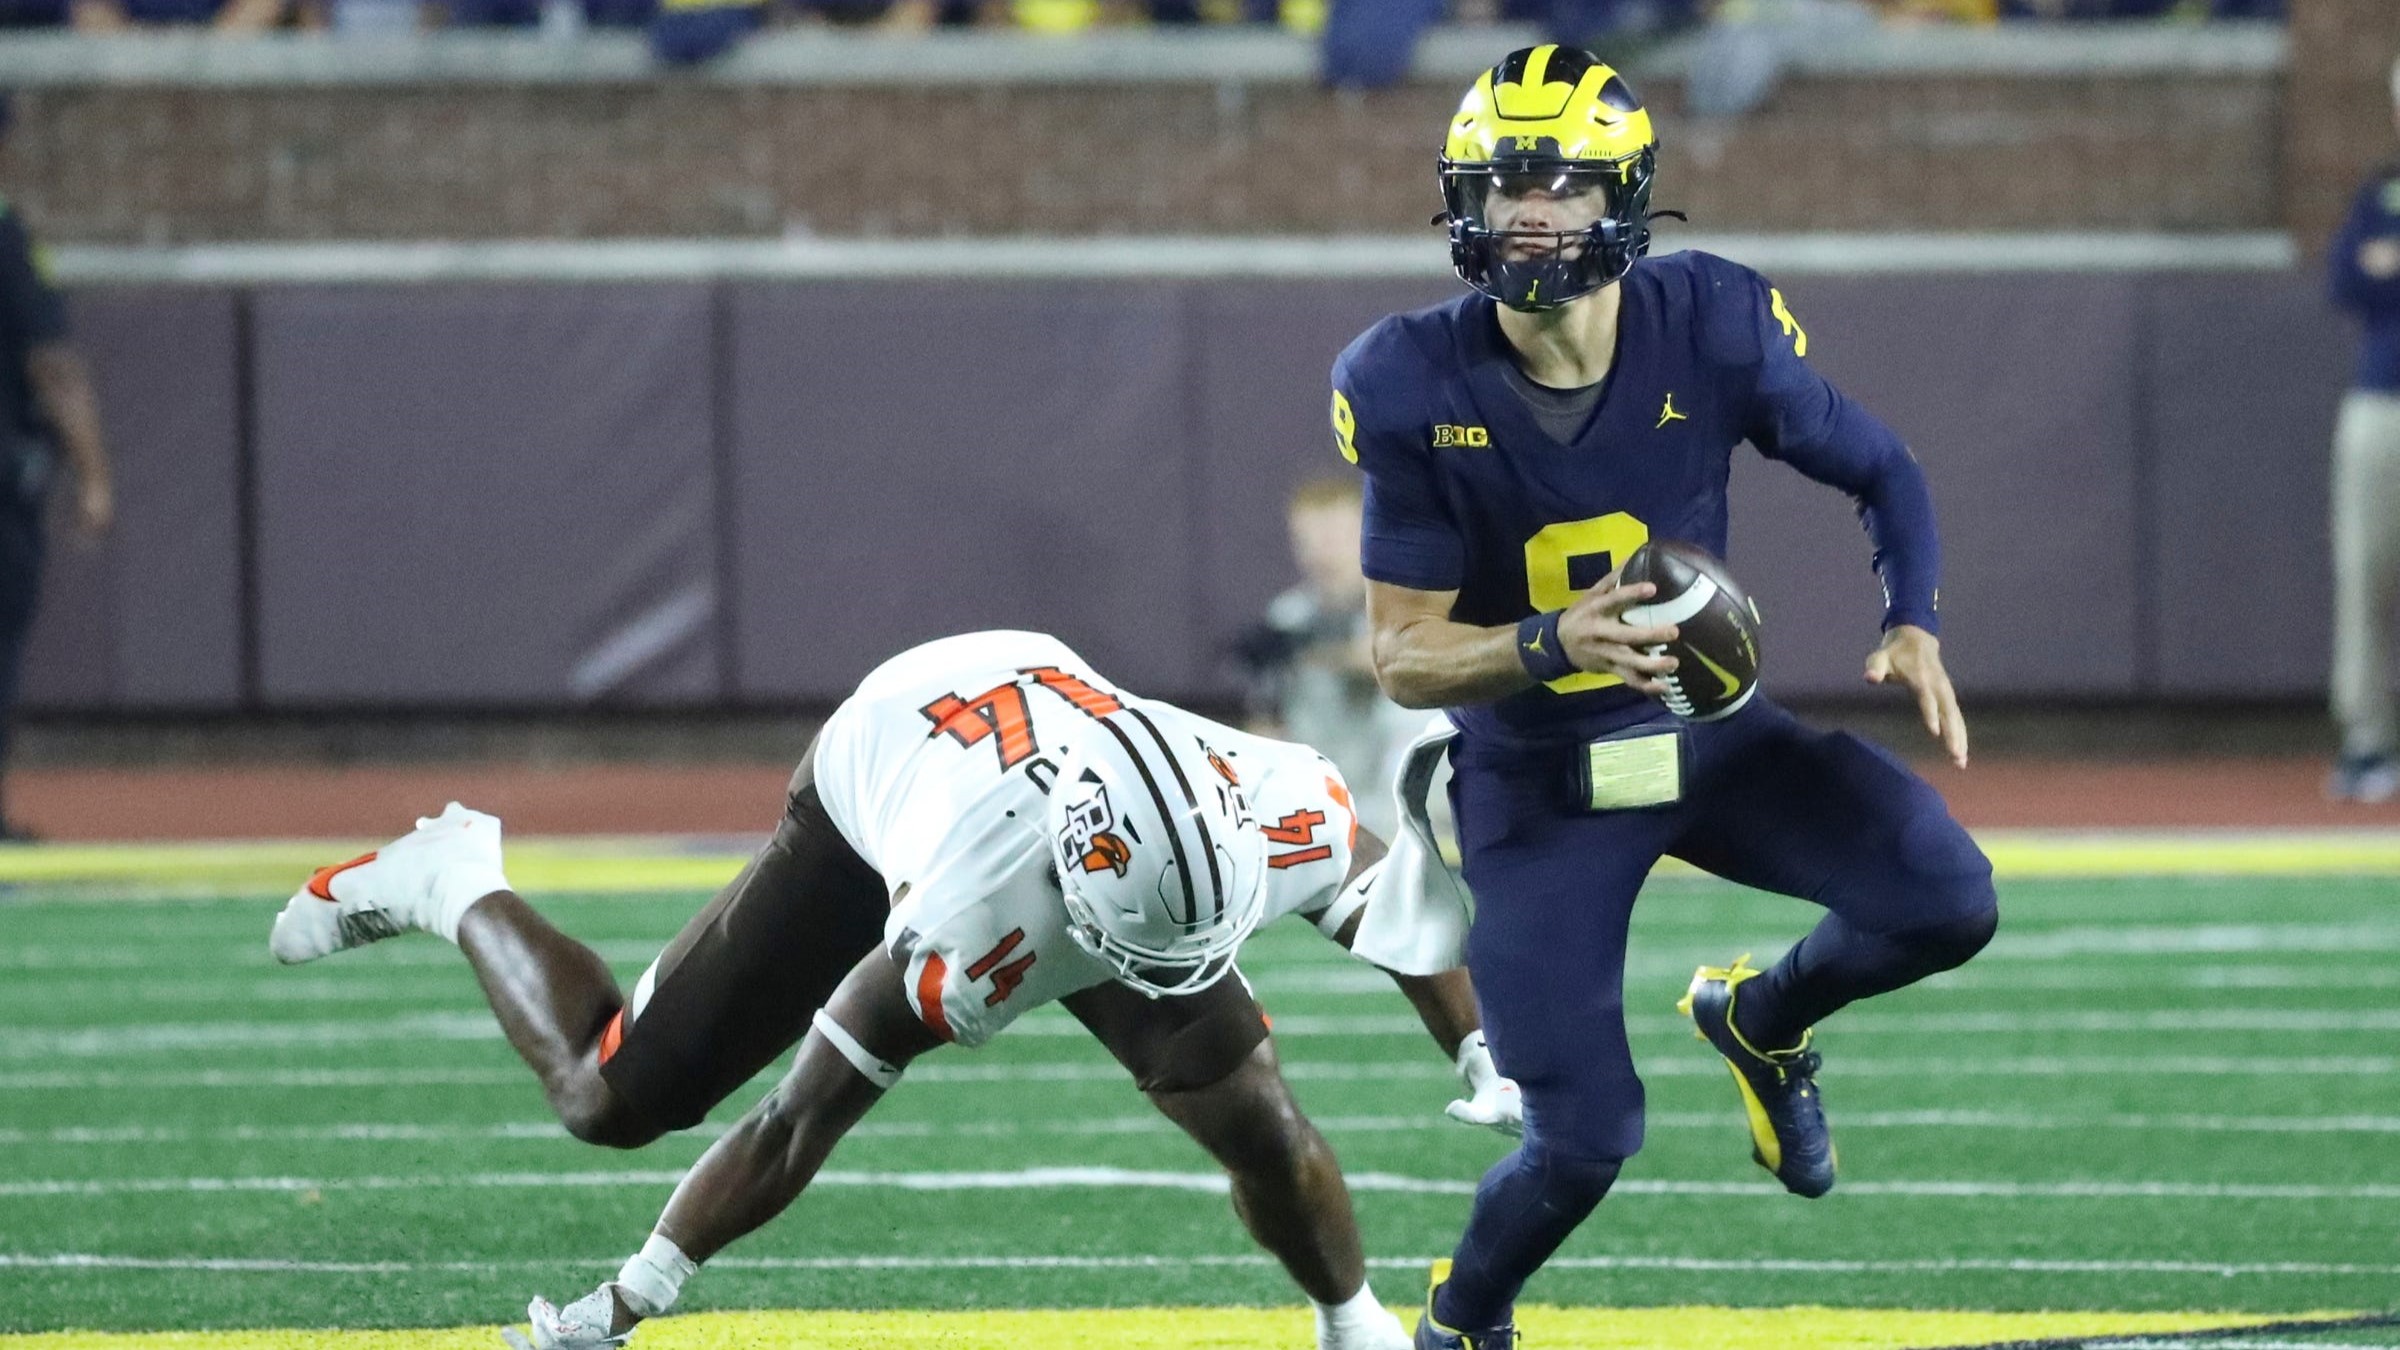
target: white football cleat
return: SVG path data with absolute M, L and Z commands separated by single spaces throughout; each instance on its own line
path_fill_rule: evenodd
M 456 914 L 449 915 L 450 932 L 443 929 L 443 904 L 471 888 L 466 903 L 508 886 L 501 868 L 501 821 L 452 801 L 438 817 L 420 819 L 416 830 L 379 850 L 317 871 L 286 905 L 274 923 L 269 949 L 280 962 L 296 964 L 415 930 L 454 936 Z
M 605 1285 L 561 1310 L 538 1296 L 529 1305 L 530 1338 L 510 1328 L 502 1330 L 503 1340 L 515 1350 L 608 1350 L 628 1344 L 632 1331 L 611 1334 L 617 1304 L 610 1287 Z

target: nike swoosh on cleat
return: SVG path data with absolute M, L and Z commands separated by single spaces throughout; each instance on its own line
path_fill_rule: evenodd
M 340 873 L 373 861 L 378 855 L 377 851 L 370 852 L 342 863 L 318 869 L 310 878 L 306 886 L 308 892 L 329 903 L 336 901 L 329 888 L 333 878 Z

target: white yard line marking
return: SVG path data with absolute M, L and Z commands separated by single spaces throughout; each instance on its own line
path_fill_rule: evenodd
M 2091 1035 L 2211 1034 L 2233 1032 L 2272 1034 L 2377 1033 L 2400 1031 L 2400 1009 L 2333 1010 L 2213 1007 L 2181 1010 L 1921 1013 L 1896 1014 L 1856 1010 L 1826 1024 L 1827 1036 L 1912 1036 L 1932 1034 L 2003 1034 L 2073 1033 Z M 1360 1015 L 1275 1015 L 1274 1030 L 1279 1037 L 1350 1036 L 1425 1037 L 1423 1023 L 1406 1014 Z M 1636 1014 L 1626 1018 L 1629 1032 L 1636 1035 L 1690 1034 L 1691 1022 L 1674 1014 Z M 1070 1021 L 1049 1034 L 1084 1034 L 1079 1025 Z
M 2227 921 L 2184 924 L 2073 925 L 2037 931 L 2005 931 L 1977 958 L 1980 963 L 2136 954 L 2360 953 L 2400 951 L 2400 924 L 2339 922 L 2268 924 Z M 262 975 L 276 970 L 263 942 L 226 944 L 213 938 L 133 938 L 103 946 L 30 943 L 0 952 L 0 970 L 80 970 L 217 969 Z M 1344 972 L 1335 981 L 1363 980 L 1389 987 L 1388 977 L 1358 966 L 1329 946 L 1319 955 L 1263 950 L 1256 959 L 1261 971 L 1310 972 L 1300 978 L 1319 978 L 1332 971 Z M 385 967 L 447 967 L 461 965 L 461 957 L 445 943 L 423 941 L 381 945 L 362 965 Z M 1698 958 L 1661 953 L 1663 935 L 1655 932 L 1638 942 L 1628 970 L 1641 976 L 1687 973 Z M 656 955 L 662 940 L 604 939 L 586 944 L 611 963 L 642 963 Z M 1767 932 L 1758 942 L 1762 952 L 1775 950 L 1805 929 L 1805 921 L 1768 930 L 1726 929 Z M 1713 926 L 1674 929 L 1674 946 L 1716 930 Z M 1706 954 L 1742 945 L 1738 940 L 1710 936 Z
M 2143 968 L 2141 984 L 2149 989 L 2305 989 L 2331 991 L 2400 988 L 2400 967 L 2348 965 L 2284 965 L 2242 963 L 2178 967 L 2154 963 Z M 2113 964 L 2076 964 L 2071 958 L 2056 965 L 2032 968 L 2007 967 L 1986 971 L 1972 965 L 1933 977 L 1916 988 L 1944 991 L 2010 992 L 2026 990 L 2121 990 L 2126 983 L 2123 968 Z
M 1838 1275 L 1928 1274 L 1993 1272 L 2074 1275 L 2153 1274 L 2222 1278 L 2242 1276 L 2388 1276 L 2400 1274 L 2400 1264 L 2312 1262 L 2213 1262 L 2153 1260 L 2048 1260 L 2035 1258 L 1859 1259 L 1745 1259 L 1686 1256 L 1554 1256 L 1544 1268 L 1556 1270 L 1647 1270 Z M 275 1274 L 384 1274 L 508 1270 L 615 1269 L 622 1257 L 600 1257 L 458 1261 L 335 1261 L 268 1258 L 139 1257 L 81 1253 L 0 1253 L 0 1270 L 78 1271 L 148 1270 Z M 710 1269 L 755 1271 L 1156 1270 L 1274 1268 L 1264 1254 L 1178 1254 L 1101 1256 L 1025 1255 L 782 1257 L 722 1255 L 709 1262 Z M 1370 1267 L 1423 1272 L 1431 1257 L 1368 1257 Z
M 1832 1078 L 1899 1078 L 1908 1079 L 2052 1077 L 2380 1077 L 2400 1074 L 2400 1056 L 2153 1056 L 2149 1057 L 2065 1056 L 1957 1058 L 1883 1058 L 1844 1055 L 1830 1060 L 1825 1072 Z M 1053 1064 L 939 1064 L 910 1068 L 906 1081 L 955 1083 L 1037 1081 L 1114 1081 L 1123 1075 L 1119 1066 L 1103 1063 L 1061 1063 Z M 1285 1061 L 1283 1075 L 1294 1081 L 1400 1081 L 1453 1078 L 1449 1065 L 1413 1060 L 1396 1062 Z M 1722 1063 L 1697 1050 L 1686 1057 L 1644 1060 L 1639 1067 L 1644 1078 L 1717 1077 L 1725 1073 Z
M 0 970 L 173 970 L 216 969 L 257 975 L 279 969 L 261 940 L 235 945 L 189 940 L 94 947 L 46 945 L 21 946 L 0 952 Z M 371 956 L 349 963 L 355 967 L 462 967 L 462 957 L 448 943 L 431 940 L 413 943 L 380 944 Z M 644 964 L 657 955 L 665 941 L 661 940 L 597 940 L 584 943 L 604 959 L 617 964 Z
M 485 1124 L 354 1123 L 294 1126 L 243 1125 L 203 1128 L 139 1124 L 63 1126 L 40 1130 L 0 1129 L 0 1145 L 86 1146 L 137 1143 L 248 1142 L 350 1143 L 355 1142 L 570 1142 L 571 1136 L 554 1121 L 530 1120 Z M 2400 1116 L 2244 1116 L 2046 1113 L 1951 1110 L 1840 1112 L 1836 1122 L 1844 1129 L 2074 1131 L 2101 1129 L 2153 1133 L 2400 1134 Z M 866 1121 L 849 1132 L 852 1139 L 974 1139 L 1172 1134 L 1176 1128 L 1163 1116 L 1152 1114 L 1023 1121 Z M 1464 1127 L 1431 1110 L 1412 1115 L 1336 1115 L 1311 1118 L 1320 1129 L 1333 1134 L 1452 1133 Z M 1729 1112 L 1651 1112 L 1646 1123 L 1653 1129 L 1722 1131 L 1739 1120 Z M 720 1137 L 730 1126 L 712 1121 L 680 1134 L 696 1143 Z
M 20 1028 L 0 1041 L 0 1061 L 43 1061 L 170 1053 L 188 1057 L 203 1052 L 296 1047 L 339 1047 L 382 1042 L 497 1042 L 502 1032 L 487 1012 L 475 1010 L 413 1013 L 322 1021 L 151 1022 L 90 1028 Z M 2314 1010 L 2221 1007 L 2183 1010 L 1936 1013 L 1897 1015 L 1859 1011 L 1828 1027 L 1838 1038 L 1929 1035 L 2014 1035 L 2070 1033 L 2090 1036 L 2249 1033 L 2285 1036 L 2400 1032 L 2400 1009 Z M 1283 1039 L 1346 1037 L 1421 1039 L 1428 1033 L 1414 1016 L 1396 1013 L 1353 1015 L 1289 1014 L 1275 1017 L 1274 1034 Z M 1030 1016 L 1011 1028 L 1011 1039 L 1089 1039 L 1088 1031 L 1069 1017 Z M 1689 1032 L 1689 1021 L 1669 1013 L 1628 1017 L 1628 1030 L 1636 1036 L 1671 1036 Z
M 2079 926 L 2028 934 L 2001 934 L 1977 959 L 1982 960 L 2050 960 L 2064 955 L 2268 952 L 2322 952 L 2345 953 L 2400 950 L 2400 926 L 2388 924 L 2217 924 L 2181 925 Z
M 426 1011 L 453 1011 L 476 998 L 471 970 L 461 967 L 453 977 L 418 974 L 389 977 L 353 974 L 294 975 L 228 971 L 215 978 L 162 979 L 157 977 L 79 978 L 70 991 L 79 1002 L 117 1006 L 199 1004 L 327 1005 L 327 1010 L 353 1010 L 363 1004 L 424 1004 Z M 45 1009 L 59 1005 L 63 993 L 55 984 L 20 979 L 0 988 L 0 1006 Z
M 179 1177 L 0 1181 L 0 1196 L 36 1197 L 174 1193 L 206 1194 L 469 1189 L 565 1189 L 673 1186 L 684 1176 L 681 1169 L 631 1169 L 619 1171 L 439 1173 L 410 1175 L 307 1177 L 275 1176 Z M 2245 1183 L 2079 1180 L 2044 1182 L 1918 1180 L 1845 1183 L 1843 1193 L 1852 1197 L 2055 1199 L 2185 1199 L 2303 1201 L 2400 1201 L 2400 1184 Z M 873 1171 L 834 1169 L 819 1173 L 814 1185 L 930 1192 L 1045 1189 L 1174 1190 L 1224 1195 L 1230 1187 L 1225 1174 L 1078 1166 L 979 1171 Z M 1634 1180 L 1618 1182 L 1614 1194 L 1686 1197 L 1751 1197 L 1780 1194 L 1779 1187 L 1765 1181 Z M 1352 1191 L 1471 1196 L 1478 1185 L 1474 1179 L 1413 1177 L 1374 1171 L 1355 1171 L 1346 1175 Z
M 2093 1115 L 1933 1110 L 1923 1111 L 1837 1113 L 1834 1118 L 1844 1128 L 1928 1128 L 2049 1130 L 2122 1129 L 2149 1132 L 2170 1131 L 2242 1133 L 2400 1133 L 2400 1116 L 2356 1115 L 2326 1116 L 2233 1116 L 2177 1114 L 2097 1114 Z M 1690 1128 L 1721 1119 L 1704 1113 L 1652 1114 L 1651 1124 Z
M 2303 1341 L 2245 1338 L 2226 1338 L 2211 1336 L 2206 1341 L 2197 1343 L 2211 1350 L 2371 1350 L 2367 1344 L 2353 1341 Z M 2082 1350 L 2193 1350 L 2195 1343 L 2192 1339 L 2112 1339 L 2084 1341 Z
M 41 1071 L 0 1073 L 0 1090 L 83 1091 L 106 1089 L 156 1090 L 294 1088 L 344 1088 L 375 1089 L 424 1086 L 481 1086 L 525 1083 L 527 1072 L 520 1066 L 484 1069 L 301 1069 L 131 1072 L 99 1071 Z
M 378 1013 L 455 1013 L 475 998 L 469 972 L 461 965 L 454 980 L 423 975 L 294 975 L 288 972 L 231 972 L 219 979 L 106 978 L 77 980 L 71 993 L 76 999 L 125 1007 L 263 1006 L 278 1009 L 352 1012 L 372 1003 Z M 2357 991 L 2400 989 L 2400 966 L 2214 965 L 2183 967 L 2154 966 L 2143 971 L 2145 990 L 2259 991 L 2305 990 L 2334 996 Z M 1915 988 L 1922 993 L 1967 994 L 2089 990 L 2119 992 L 2126 985 L 2123 970 L 2109 963 L 2064 961 L 2055 966 L 2008 965 L 1988 971 L 1973 966 L 1933 977 Z M 1248 974 L 1271 1010 L 1286 1000 L 1328 998 L 1395 1001 L 1396 989 L 1388 977 L 1369 968 L 1303 967 L 1280 961 Z M 38 979 L 0 983 L 0 1008 L 13 1013 L 49 1013 L 60 1005 L 62 990 Z M 1628 982 L 1673 991 L 1689 978 L 1693 960 L 1629 965 Z M 1863 1014 L 1854 1012 L 1835 1025 L 1850 1025 Z M 1026 1023 L 1021 1020 L 1010 1034 L 1024 1036 Z
M 2148 989 L 2304 989 L 2328 991 L 2400 988 L 2400 969 L 2386 966 L 2219 964 L 2183 967 L 2152 965 L 2144 969 L 2141 985 Z M 1932 991 L 2123 990 L 2126 976 L 2120 966 L 2091 959 L 2063 958 L 2058 964 L 2032 968 L 2014 964 L 1989 970 L 1974 965 L 1935 976 L 1915 988 Z M 1395 990 L 1390 978 L 1376 970 L 1342 966 L 1300 967 L 1281 962 L 1249 973 L 1262 999 L 1294 997 L 1389 997 Z M 1688 978 L 1695 960 L 1636 957 L 1627 963 L 1629 984 L 1671 983 Z M 1761 951 L 1780 951 L 1782 941 L 1760 945 Z
M 16 1030 L 0 1042 L 0 1060 L 28 1060 L 105 1057 L 111 1055 L 310 1046 L 338 1047 L 374 1042 L 488 1041 L 501 1039 L 501 1030 L 488 1011 L 477 1009 L 471 1012 L 437 1012 L 318 1021 L 151 1022 L 94 1028 Z
M 1826 1069 L 1832 1078 L 1899 1078 L 1912 1080 L 2101 1077 L 2379 1078 L 2400 1075 L 2400 1056 L 2068 1056 L 1941 1058 L 1839 1056 Z M 0 1072 L 0 1091 L 46 1091 L 319 1088 L 371 1089 L 431 1085 L 508 1085 L 526 1081 L 522 1067 L 485 1068 L 301 1069 L 196 1071 L 47 1070 Z M 1035 1063 L 1003 1061 L 988 1063 L 935 1063 L 912 1066 L 903 1082 L 950 1085 L 1124 1081 L 1124 1069 L 1106 1061 Z M 1430 1057 L 1395 1062 L 1285 1061 L 1282 1071 L 1292 1081 L 1414 1082 L 1453 1079 L 1452 1069 Z M 1645 1078 L 1717 1077 L 1724 1072 L 1721 1063 L 1696 1050 L 1686 1057 L 1651 1059 L 1640 1066 Z

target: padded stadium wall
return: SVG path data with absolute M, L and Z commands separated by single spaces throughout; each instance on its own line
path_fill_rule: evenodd
M 785 706 L 827 703 L 898 646 L 967 627 L 1022 626 L 1057 631 L 1131 686 L 1171 696 L 1223 697 L 1231 638 L 1290 577 L 1280 504 L 1297 481 L 1346 470 L 1324 425 L 1326 369 L 1338 348 L 1377 315 L 1453 293 L 1440 279 L 1116 279 L 771 281 L 92 287 L 73 297 L 119 455 L 124 521 L 104 549 L 58 548 L 28 678 L 30 706 L 91 712 L 396 707 Z M 1969 694 L 2115 698 L 2309 695 L 2323 686 L 2327 645 L 2326 448 L 2351 340 L 2305 276 L 2288 271 L 1782 276 L 1818 367 L 1897 425 L 1926 464 L 1943 514 L 1947 649 Z M 1770 687 L 1791 696 L 1851 691 L 1880 606 L 1847 499 L 1740 451 L 1730 560 L 1765 608 Z

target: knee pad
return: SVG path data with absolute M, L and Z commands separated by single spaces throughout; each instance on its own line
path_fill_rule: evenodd
M 1920 959 L 1929 971 L 1949 970 L 1963 964 L 1981 951 L 1996 933 L 1998 921 L 1997 904 L 1990 898 L 1990 890 L 1987 883 L 1985 904 L 1968 909 L 1956 917 L 1934 924 L 1889 935 L 1889 940 L 1905 947 Z
M 1546 1201 L 1563 1209 L 1587 1210 L 1602 1200 L 1621 1172 L 1623 1160 L 1559 1152 L 1529 1132 L 1520 1148 L 1525 1167 L 1537 1176 Z

